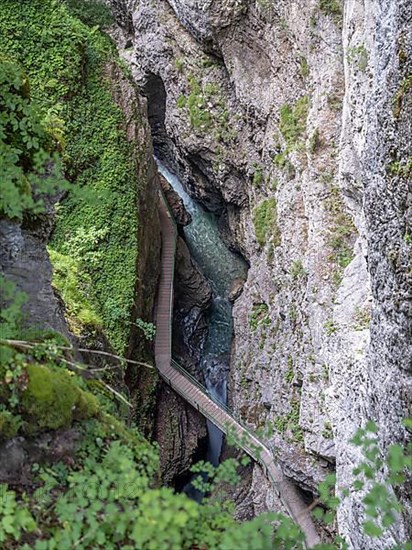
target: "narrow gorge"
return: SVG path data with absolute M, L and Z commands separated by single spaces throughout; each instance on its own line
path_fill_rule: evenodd
M 261 550 L 310 547 L 363 550 L 408 549 L 412 539 L 412 152 L 412 2 L 401 0 L 0 0 L 0 175 L 1 179 L 0 270 L 0 483 L 5 496 L 0 503 L 0 541 L 4 548 L 100 548 Z M 170 349 L 158 352 L 161 309 L 159 290 L 165 275 L 165 234 L 161 211 L 165 204 L 176 228 L 173 274 Z M 184 397 L 192 385 L 226 411 L 261 445 L 277 472 L 277 484 L 263 460 L 257 458 L 236 430 L 226 438 L 198 403 Z M 186 391 L 175 391 L 158 364 L 167 357 L 187 379 Z M 304 513 L 296 515 L 288 504 L 290 493 Z

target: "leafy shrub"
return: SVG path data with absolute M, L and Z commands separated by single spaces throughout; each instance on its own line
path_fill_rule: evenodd
M 280 117 L 279 128 L 286 142 L 287 146 L 288 152 L 295 148 L 299 140 L 303 135 L 306 129 L 306 121 L 310 104 L 309 101 L 309 96 L 303 96 L 292 106 L 288 104 L 284 104 L 280 109 Z
M 229 113 L 220 88 L 216 83 L 211 82 L 204 84 L 193 75 L 189 75 L 188 82 L 190 93 L 186 96 L 181 94 L 177 101 L 177 106 L 181 109 L 187 109 L 189 116 L 190 123 L 193 129 L 202 133 L 212 130 L 215 138 L 226 143 L 230 142 L 235 136 L 234 130 L 229 127 Z
M 13 437 L 20 430 L 28 435 L 50 429 L 70 426 L 73 421 L 86 419 L 97 414 L 99 410 L 99 405 L 96 397 L 79 386 L 80 380 L 72 376 L 64 369 L 56 367 L 51 363 L 42 364 L 35 362 L 28 362 L 26 356 L 15 353 L 6 358 L 3 354 L 0 370 L 0 383 L 2 390 L 0 394 L 1 419 L 0 424 L 0 432 L 4 438 Z
M 288 158 L 289 153 L 295 150 L 301 150 L 303 147 L 302 139 L 306 131 L 306 122 L 310 105 L 309 96 L 305 95 L 296 101 L 294 105 L 287 104 L 281 105 L 280 112 L 279 129 L 286 144 L 282 146 L 279 140 L 276 148 L 277 152 L 273 159 L 274 164 L 279 168 L 285 170 L 289 178 L 295 177 L 295 168 Z
M 15 338 L 20 333 L 23 316 L 22 307 L 27 300 L 27 295 L 20 291 L 18 289 L 15 283 L 6 279 L 3 274 L 0 274 L 0 333 L 2 338 Z
M 252 312 L 251 313 L 249 322 L 250 326 L 253 331 L 257 329 L 261 325 L 266 325 L 266 326 L 270 324 L 269 309 L 268 305 L 265 303 L 258 304 L 254 304 L 252 308 Z
M 282 434 L 290 432 L 290 439 L 296 443 L 302 443 L 304 440 L 304 435 L 303 430 L 299 424 L 300 414 L 300 399 L 293 399 L 290 404 L 290 411 L 286 415 L 280 416 L 275 418 L 274 423 L 275 428 Z
M 135 322 L 136 326 L 142 331 L 146 340 L 151 341 L 154 339 L 156 332 L 156 328 L 154 324 L 152 323 L 146 322 L 139 318 L 137 318 Z
M 92 295 L 92 282 L 90 276 L 81 269 L 79 260 L 73 258 L 67 255 L 61 254 L 49 248 L 50 259 L 53 265 L 53 284 L 59 291 L 64 301 L 70 328 L 74 334 L 80 335 L 82 327 L 89 326 L 99 327 L 103 324 L 100 316 L 96 313 L 95 309 L 89 302 L 86 297 Z
M 264 183 L 265 179 L 262 167 L 256 164 L 254 164 L 253 169 L 254 167 L 253 177 L 252 181 L 254 186 L 258 188 L 260 188 L 263 183 Z
M 71 12 L 84 23 L 92 27 L 96 26 L 107 27 L 114 23 L 114 18 L 110 9 L 104 2 L 103 0 L 65 0 Z
M 59 157 L 51 155 L 52 141 L 44 128 L 39 110 L 31 100 L 29 80 L 22 70 L 16 63 L 0 57 L 0 159 L 2 183 L 0 190 L 0 212 L 9 218 L 21 220 L 24 212 L 39 213 L 43 208 L 42 194 L 55 191 L 61 187 L 65 182 L 61 172 Z
M 9 540 L 19 541 L 23 531 L 30 532 L 34 531 L 36 527 L 36 523 L 29 511 L 17 503 L 14 491 L 8 490 L 7 485 L 1 485 L 0 490 L 0 543 L 4 543 Z

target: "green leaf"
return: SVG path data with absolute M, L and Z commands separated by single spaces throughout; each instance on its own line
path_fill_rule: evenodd
M 363 528 L 366 535 L 373 537 L 378 537 L 382 535 L 383 534 L 383 530 L 377 525 L 373 522 L 371 521 L 367 521 L 363 523 Z

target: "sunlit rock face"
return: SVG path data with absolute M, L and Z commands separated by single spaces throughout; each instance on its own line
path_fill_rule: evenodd
M 382 450 L 395 441 L 404 443 L 408 437 L 401 424 L 410 407 L 412 351 L 411 314 L 411 174 L 410 157 L 412 100 L 410 82 L 412 50 L 411 39 L 412 5 L 406 0 L 346 1 L 342 12 L 336 2 L 225 0 L 218 1 L 148 0 L 129 2 L 111 0 L 123 29 L 116 34 L 120 49 L 149 100 L 164 97 L 152 130 L 159 156 L 181 177 L 191 195 L 220 217 L 222 234 L 230 247 L 241 252 L 250 265 L 247 280 L 234 304 L 234 334 L 230 374 L 230 403 L 250 426 L 267 430 L 267 443 L 277 449 L 284 472 L 312 492 L 329 471 L 336 469 L 339 490 L 352 483 L 352 468 L 360 462 L 359 451 L 348 443 L 356 429 L 370 419 L 377 421 Z M 361 535 L 361 493 L 344 498 L 338 514 L 338 528 L 353 548 L 384 548 L 407 535 L 409 509 L 386 539 L 370 541 Z M 251 481 L 250 494 L 255 494 L 257 481 L 264 501 L 259 508 L 278 506 L 269 484 L 257 473 Z M 399 496 L 407 502 L 406 488 Z

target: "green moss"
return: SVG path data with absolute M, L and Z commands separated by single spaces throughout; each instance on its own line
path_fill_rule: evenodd
M 188 78 L 189 95 L 180 95 L 177 101 L 177 106 L 181 109 L 186 109 L 188 113 L 191 126 L 196 131 L 203 134 L 209 131 L 213 131 L 214 138 L 227 144 L 234 139 L 236 135 L 234 129 L 229 127 L 229 113 L 226 102 L 223 96 L 220 86 L 213 82 L 203 83 L 192 74 Z
M 274 426 L 278 432 L 283 433 L 281 434 L 285 433 L 286 430 L 288 425 L 287 417 L 285 416 L 279 416 L 274 418 Z
M 289 160 L 287 156 L 288 152 L 284 150 L 274 155 L 273 162 L 279 169 L 283 169 L 290 180 L 296 175 L 296 170 L 293 164 Z
M 75 380 L 67 371 L 54 369 L 38 364 L 29 364 L 26 368 L 28 379 L 27 387 L 22 394 L 20 409 L 22 417 L 25 421 L 24 431 L 29 434 L 43 431 L 47 429 L 54 429 L 70 426 L 73 421 L 89 418 L 97 414 L 98 410 L 98 403 L 96 398 L 78 387 Z
M 288 152 L 297 147 L 298 142 L 303 135 L 306 129 L 306 122 L 310 104 L 309 100 L 309 96 L 305 95 L 296 101 L 295 105 L 284 104 L 280 109 L 280 117 L 279 128 L 286 142 Z
M 95 395 L 89 392 L 80 389 L 78 394 L 74 412 L 73 412 L 75 420 L 84 420 L 94 416 L 98 415 L 100 409 L 100 405 L 98 400 Z
M 292 383 L 295 377 L 294 367 L 293 362 L 293 360 L 291 356 L 288 356 L 287 364 L 288 364 L 287 370 L 285 374 L 285 381 L 290 384 Z
M 340 20 L 342 16 L 342 7 L 339 0 L 319 0 L 319 8 L 324 14 L 332 16 L 335 20 L 338 19 Z
M 268 326 L 270 323 L 269 310 L 269 306 L 265 303 L 261 303 L 259 304 L 255 304 L 253 305 L 249 321 L 250 326 L 253 331 L 257 329 L 261 325 Z
M 402 109 L 403 101 L 404 97 L 405 99 L 406 94 L 412 90 L 412 74 L 407 75 L 401 82 L 397 91 L 394 96 L 393 101 L 393 113 L 395 118 L 399 118 Z
M 310 103 L 309 96 L 305 95 L 296 101 L 293 105 L 287 104 L 281 105 L 280 112 L 279 129 L 285 142 L 284 147 L 278 142 L 277 151 L 273 159 L 274 164 L 279 168 L 286 170 L 288 177 L 293 178 L 295 174 L 295 169 L 288 159 L 288 154 L 295 150 L 302 150 L 304 145 L 302 140 L 306 131 L 306 124 Z
M 336 93 L 330 93 L 327 97 L 327 103 L 330 109 L 334 111 L 338 111 L 342 109 L 342 105 L 343 101 L 342 94 Z
M 37 423 L 40 430 L 47 428 L 55 429 L 64 426 L 69 426 L 72 418 L 72 409 L 74 408 L 77 398 L 77 392 L 71 383 L 66 373 L 60 372 L 54 373 L 47 367 L 40 365 L 30 365 L 26 368 L 29 379 L 27 390 L 23 393 L 22 406 L 26 416 L 30 417 Z
M 12 414 L 11 412 L 3 409 L 0 413 L 0 440 L 5 440 L 13 438 L 17 434 L 21 424 L 21 418 L 17 415 Z
M 309 76 L 310 72 L 310 70 L 308 62 L 305 56 L 300 56 L 299 61 L 301 74 L 303 78 L 307 78 Z
M 337 332 L 338 329 L 336 325 L 332 319 L 328 320 L 324 323 L 324 329 L 327 336 L 330 336 Z
M 355 311 L 354 318 L 355 322 L 354 329 L 357 330 L 363 330 L 369 328 L 371 320 L 371 309 L 368 307 L 361 307 L 357 306 Z
M 356 229 L 350 217 L 345 210 L 345 206 L 343 202 L 338 188 L 332 187 L 330 190 L 330 195 L 326 202 L 326 207 L 331 214 L 333 223 L 330 230 L 330 234 L 328 238 L 328 243 L 332 250 L 330 257 L 331 261 L 335 262 L 340 269 L 346 268 L 352 260 L 353 256 L 352 247 L 352 242 Z
M 179 73 L 182 73 L 184 68 L 184 59 L 180 57 L 179 57 L 177 58 L 176 58 L 174 63 L 176 68 Z
M 298 443 L 302 443 L 304 439 L 304 435 L 303 430 L 299 424 L 300 410 L 300 401 L 297 399 L 292 399 L 290 406 L 290 411 L 285 415 L 274 418 L 274 426 L 280 433 L 284 434 L 288 432 L 290 433 L 292 441 Z
M 403 161 L 394 161 L 388 165 L 387 170 L 389 174 L 395 176 L 399 176 L 406 179 L 412 176 L 412 157 L 408 157 Z
M 275 198 L 265 200 L 256 207 L 253 212 L 253 222 L 255 230 L 256 238 L 260 246 L 264 246 L 266 242 L 270 241 L 273 246 L 279 246 L 281 242 L 281 234 L 277 222 L 277 206 Z
M 305 269 L 301 260 L 297 260 L 293 262 L 291 266 L 290 273 L 291 276 L 294 280 L 307 276 L 307 273 Z
M 368 53 L 363 43 L 360 46 L 354 47 L 349 48 L 347 54 L 348 63 L 357 67 L 360 71 L 364 72 L 366 70 L 368 63 Z
M 325 422 L 324 425 L 322 433 L 322 436 L 326 439 L 333 439 L 333 435 L 332 424 L 331 426 L 330 422 Z
M 114 349 L 122 353 L 129 338 L 131 312 L 133 307 L 138 253 L 138 194 L 140 186 L 136 168 L 139 152 L 135 144 L 129 143 L 125 131 L 126 121 L 123 113 L 113 99 L 110 81 L 107 76 L 109 63 L 117 66 L 120 72 L 124 72 L 110 39 L 98 31 L 83 24 L 73 16 L 64 4 L 50 0 L 37 0 L 20 2 L 18 11 L 13 0 L 4 0 L 0 12 L 0 48 L 22 65 L 30 80 L 32 96 L 36 99 L 50 127 L 59 135 L 63 133 L 65 173 L 73 184 L 73 193 L 60 205 L 56 227 L 51 245 L 54 251 L 77 261 L 78 294 L 83 294 L 83 300 L 78 297 L 71 303 L 81 307 L 87 322 L 95 323 L 100 318 L 105 332 Z M 90 16 L 98 15 L 93 6 L 73 0 L 68 2 L 77 14 L 80 9 L 88 21 L 87 10 Z M 67 287 L 73 289 L 73 264 Z M 59 271 L 62 285 L 63 272 Z M 101 6 L 99 18 L 105 8 Z
M 87 299 L 86 296 L 92 295 L 92 282 L 87 273 L 82 272 L 79 261 L 66 255 L 61 254 L 49 248 L 50 259 L 53 265 L 53 284 L 59 291 L 64 301 L 71 331 L 75 334 L 80 335 L 83 326 L 95 326 L 99 327 L 103 324 L 101 319 Z
M 311 154 L 314 154 L 320 147 L 321 143 L 319 130 L 320 129 L 316 128 L 309 140 L 309 150 Z
M 264 179 L 263 168 L 255 163 L 254 167 L 253 178 L 252 182 L 253 182 L 254 187 L 260 188 L 263 183 L 265 178 Z

